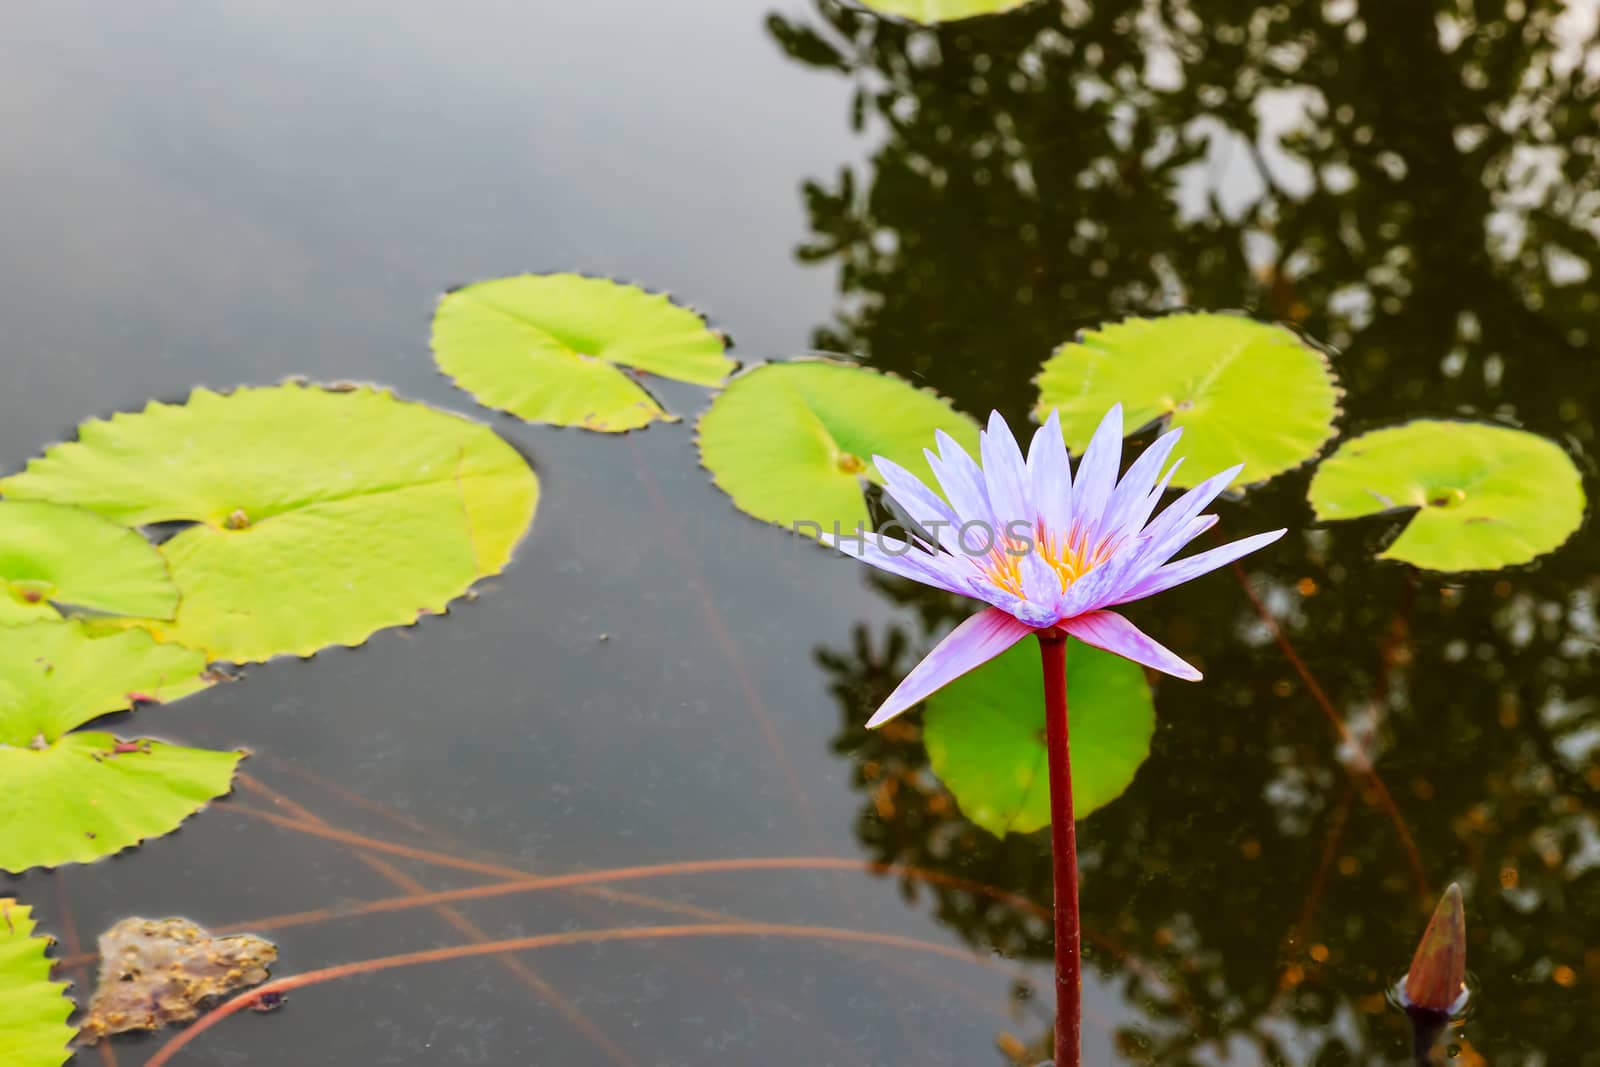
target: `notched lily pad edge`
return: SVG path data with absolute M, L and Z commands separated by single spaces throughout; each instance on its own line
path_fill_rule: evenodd
M 467 414 L 405 396 L 392 387 L 380 383 L 345 379 L 322 383 L 295 372 L 267 385 L 239 383 L 221 390 L 200 383 L 180 400 L 153 398 L 141 409 L 115 411 L 103 416 L 91 416 L 80 421 L 79 426 L 98 421 L 109 422 L 142 416 L 159 407 L 181 407 L 188 403 L 195 392 L 203 389 L 223 398 L 243 390 L 260 390 L 291 386 L 337 394 L 352 393 L 366 390 L 477 426 L 493 430 L 488 424 Z M 236 661 L 221 657 L 212 658 L 206 649 L 192 649 L 207 657 L 207 671 L 219 670 L 222 678 L 236 681 L 249 666 L 291 659 L 306 662 L 329 650 L 362 648 L 379 634 L 389 630 L 412 631 L 428 618 L 448 616 L 456 603 L 477 601 L 481 595 L 480 586 L 504 574 L 516 561 L 516 552 L 502 569 L 479 577 L 461 593 L 438 606 L 420 605 L 411 621 L 386 625 L 354 643 L 332 642 L 307 653 L 289 651 L 275 654 L 264 660 Z M 147 619 L 74 610 L 61 612 L 62 619 L 114 623 L 141 629 L 161 644 L 190 648 L 158 632 L 161 625 L 173 623 L 173 619 Z M 44 459 L 63 446 L 82 443 L 80 433 L 52 443 L 25 463 L 23 469 L 35 459 Z M 521 446 L 503 434 L 496 434 L 522 459 L 537 478 L 539 469 Z M 147 527 L 127 527 L 149 538 Z M 509 419 L 528 426 L 509 414 Z M 197 522 L 184 522 L 184 528 Z M 160 542 L 151 542 L 159 550 Z
M 1138 315 L 1125 315 L 1078 328 L 1069 339 L 1053 348 L 1030 381 L 1036 393 L 1041 392 L 1040 381 L 1044 374 L 1044 367 L 1064 349 L 1073 344 L 1083 344 L 1087 334 L 1133 320 L 1150 321 L 1180 315 L 1213 315 L 1240 318 L 1257 325 L 1280 328 L 1289 332 L 1303 345 L 1317 354 L 1332 386 L 1334 394 L 1328 435 L 1313 453 L 1297 464 L 1252 481 L 1232 483 L 1223 495 L 1237 500 L 1246 488 L 1257 487 L 1321 461 L 1328 455 L 1347 434 L 1339 422 L 1346 413 L 1342 402 L 1348 393 L 1336 371 L 1334 359 L 1342 354 L 1339 350 L 1309 335 L 1293 323 L 1255 318 L 1247 309 L 1235 308 L 1212 309 L 1173 307 Z M 1125 427 L 1124 440 L 1163 425 L 1166 415 L 1132 428 Z M 1042 399 L 1032 406 L 1029 415 L 1034 425 L 1042 425 L 1044 408 Z
M 262 384 L 242 382 L 223 387 L 213 387 L 199 382 L 180 397 L 155 397 L 147 401 L 143 407 L 135 409 L 119 409 L 103 414 L 92 414 L 79 420 L 72 436 L 59 439 L 49 444 L 24 462 L 22 469 L 0 474 L 0 485 L 13 474 L 20 474 L 37 459 L 46 458 L 63 446 L 83 443 L 81 431 L 84 426 L 99 423 L 112 423 L 148 415 L 160 408 L 183 407 L 190 403 L 197 392 L 204 391 L 219 397 L 227 397 L 246 391 L 293 387 L 335 394 L 344 394 L 365 391 L 389 397 L 398 402 L 415 404 L 441 414 L 455 417 L 475 425 L 484 425 L 464 413 L 439 407 L 429 402 L 403 395 L 392 386 L 372 381 L 347 379 L 317 381 L 299 373 L 291 373 L 273 382 Z M 80 507 L 80 505 L 59 501 L 63 506 Z M 5 499 L 5 492 L 0 487 L 0 499 Z M 124 527 L 137 530 L 142 527 Z
M 687 417 L 668 410 L 648 384 L 659 376 L 627 367 L 614 365 L 615 369 L 629 377 L 662 412 L 663 417 L 639 426 L 621 430 L 598 431 L 579 424 L 570 425 L 527 421 L 508 411 L 485 404 L 440 365 L 437 352 L 433 345 L 431 324 L 443 300 L 452 294 L 480 283 L 518 277 L 547 277 L 557 275 L 570 275 L 590 280 L 611 282 L 653 296 L 663 296 L 674 306 L 693 314 L 711 335 L 721 342 L 725 356 L 735 348 L 735 342 L 730 333 L 714 323 L 709 313 L 679 297 L 671 290 L 651 288 L 641 283 L 602 273 L 570 269 L 545 272 L 527 270 L 446 286 L 435 299 L 429 321 L 429 350 L 435 372 L 455 389 L 470 397 L 475 408 L 490 412 L 519 426 L 533 426 L 549 432 L 575 431 L 621 437 L 650 430 L 655 423 L 673 424 L 684 422 Z M 733 365 L 721 385 L 708 391 L 713 396 L 747 368 L 738 359 L 728 356 Z
M 112 852 L 99 857 L 89 863 L 82 863 L 72 860 L 41 863 L 11 871 L 0 869 L 0 875 L 20 876 L 35 870 L 53 871 L 70 866 L 85 866 L 112 861 L 152 841 L 171 837 L 181 832 L 185 825 L 217 803 L 231 798 L 237 790 L 237 775 L 244 760 L 255 756 L 254 750 L 240 747 L 232 749 L 212 749 L 207 751 L 215 753 L 234 753 L 239 757 L 230 776 L 228 790 L 203 802 L 166 832 L 146 835 Z M 150 737 L 139 737 L 134 743 L 145 741 L 155 741 L 165 744 L 174 744 L 162 738 Z M 92 724 L 79 729 L 93 729 Z
M 503 575 L 516 562 L 514 557 L 502 570 L 479 578 L 469 587 L 437 608 L 425 605 L 416 609 L 411 621 L 385 624 L 356 642 L 335 641 L 321 645 L 309 652 L 286 651 L 275 653 L 265 659 L 236 661 L 223 657 L 212 658 L 208 650 L 184 644 L 154 629 L 167 620 L 120 619 L 126 626 L 140 629 L 147 633 L 159 644 L 188 649 L 206 656 L 206 676 L 209 683 L 240 681 L 254 668 L 287 661 L 308 663 L 327 653 L 339 651 L 358 651 L 383 634 L 393 632 L 406 638 L 430 619 L 448 617 L 463 603 L 475 603 L 482 598 L 482 586 Z
M 61 1024 L 72 1034 L 61 1049 L 63 1065 L 67 1063 L 79 1052 L 77 1044 L 79 1029 L 70 1019 L 81 1010 L 82 1006 L 72 992 L 78 988 L 78 982 L 69 978 L 60 977 L 59 973 L 63 960 L 52 952 L 59 944 L 58 939 L 50 933 L 41 931 L 37 915 L 32 906 L 19 898 L 0 890 L 0 914 L 4 913 L 6 904 L 27 910 L 34 926 L 27 939 L 43 942 L 41 956 L 51 964 L 45 983 L 69 1005 L 70 1011 Z
M 804 363 L 822 363 L 854 368 L 902 383 L 943 403 L 958 415 L 974 418 L 931 386 L 919 385 L 894 372 L 873 367 L 845 354 L 819 350 L 810 350 L 788 358 L 765 360 L 749 364 L 730 376 L 719 394 L 739 380 L 765 367 Z M 712 469 L 704 463 L 700 424 L 710 407 L 710 403 L 696 415 L 692 439 L 695 449 L 697 467 L 709 474 L 712 482 L 742 518 L 765 528 L 783 530 L 778 524 L 753 516 L 740 507 Z M 807 537 L 802 538 L 792 530 L 784 530 L 790 536 L 832 553 L 834 551 L 820 541 Z M 874 486 L 882 486 L 865 477 L 866 466 L 856 477 L 864 495 Z M 927 448 L 935 448 L 935 442 L 930 438 Z M 872 457 L 859 457 L 868 465 Z

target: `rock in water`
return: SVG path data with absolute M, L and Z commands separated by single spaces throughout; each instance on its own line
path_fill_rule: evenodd
M 99 938 L 101 965 L 97 988 L 81 1027 L 80 1043 L 93 1044 L 103 1037 L 136 1030 L 155 1030 L 194 1019 L 212 1002 L 265 981 L 278 952 L 273 944 L 251 935 L 214 938 L 194 923 L 180 919 L 152 920 L 129 917 L 118 923 Z

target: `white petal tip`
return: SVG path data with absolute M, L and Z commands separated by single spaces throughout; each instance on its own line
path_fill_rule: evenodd
M 867 729 L 876 729 L 887 723 L 903 713 L 907 708 L 893 710 L 881 709 L 870 718 L 866 724 Z

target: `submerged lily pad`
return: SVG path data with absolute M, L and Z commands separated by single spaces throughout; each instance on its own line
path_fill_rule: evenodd
M 725 355 L 726 342 L 694 312 L 672 303 L 666 296 L 610 280 L 570 274 L 511 276 L 473 284 L 446 294 L 440 302 L 433 322 L 433 347 L 438 366 L 484 405 L 509 412 L 527 421 L 613 432 L 643 427 L 656 420 L 676 422 L 624 368 L 697 385 L 719 387 L 737 365 Z
M 40 502 L 0 500 L 0 626 L 60 617 L 55 605 L 114 615 L 172 618 L 179 594 L 157 549 L 140 534 L 80 508 Z
M 0 1051 L 4 1051 L 6 1067 L 62 1067 L 73 1055 L 69 1046 L 76 1033 L 67 1022 L 73 1010 L 67 983 L 51 981 L 53 962 L 47 954 L 52 941 L 35 933 L 36 924 L 30 908 L 10 898 L 0 898 Z
M 1074 453 L 1083 451 L 1107 410 L 1118 401 L 1124 405 L 1125 424 L 1131 431 L 1158 420 L 1185 431 L 1171 458 L 1185 460 L 1171 484 L 1187 488 L 1226 468 L 1244 463 L 1237 485 L 1259 483 L 1310 460 L 1333 435 L 1340 393 L 1326 356 L 1289 329 L 1227 314 L 1190 312 L 1149 319 L 1132 318 L 1091 331 L 1057 349 L 1036 378 L 1041 393 L 1035 412 L 1041 419 L 1057 409 L 1068 445 Z
M 870 528 L 865 486 L 881 479 L 871 461 L 875 453 L 901 464 L 928 483 L 933 479 L 922 450 L 934 446 L 934 431 L 941 428 L 976 455 L 977 424 L 936 395 L 878 371 L 832 360 L 809 358 L 759 366 L 734 379 L 700 419 L 697 434 L 701 461 L 741 511 L 798 532 L 797 524 L 816 524 L 824 533 Z
M 1581 525 L 1585 501 L 1580 474 L 1568 454 L 1551 440 L 1523 431 L 1488 424 L 1437 420 L 1423 420 L 1368 433 L 1346 442 L 1319 466 L 1307 493 L 1319 520 L 1349 519 L 1405 509 L 1416 509 L 1406 527 L 1379 556 L 1438 571 L 1486 570 L 1525 563 L 1562 545 Z
M 501 571 L 533 518 L 538 496 L 537 477 L 512 447 L 485 426 L 368 388 L 337 392 L 288 384 L 220 394 L 199 388 L 184 405 L 153 403 L 143 411 L 85 423 L 77 441 L 55 446 L 0 486 L 9 497 L 73 502 L 123 524 L 193 523 L 160 546 L 182 596 L 175 621 L 146 623 L 158 636 L 233 662 L 260 661 L 285 652 L 307 655 L 332 644 L 359 645 L 376 630 L 442 611 L 477 580 Z
M 859 0 L 862 5 L 872 10 L 927 24 L 951 21 L 1006 12 L 1028 5 L 1036 0 Z
M 951 792 L 968 820 L 996 835 L 1031 832 L 1051 824 L 1042 668 L 1037 643 L 1028 639 L 981 667 L 955 680 L 928 699 L 924 715 L 924 740 L 932 769 Z M 1130 661 L 1070 639 L 1067 656 L 1068 710 L 1074 813 L 1079 820 L 1115 799 L 1125 790 L 1148 755 L 1155 722 L 1154 704 L 1142 669 Z
M 207 802 L 228 791 L 240 753 L 189 749 L 146 740 L 126 742 L 103 732 L 68 732 L 104 714 L 128 709 L 138 702 L 169 701 L 205 687 L 203 655 L 178 646 L 157 644 L 150 635 L 137 629 L 101 638 L 89 637 L 79 623 L 58 620 L 8 628 L 0 639 L 0 809 L 0 869 L 16 873 L 31 867 L 93 861 L 172 830 Z

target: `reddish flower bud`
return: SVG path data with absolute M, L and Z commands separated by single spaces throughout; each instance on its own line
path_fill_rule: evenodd
M 1459 886 L 1452 882 L 1440 901 L 1424 933 L 1403 985 L 1403 993 L 1408 1006 L 1422 1010 L 1449 1014 L 1464 994 L 1466 942 L 1463 903 Z

